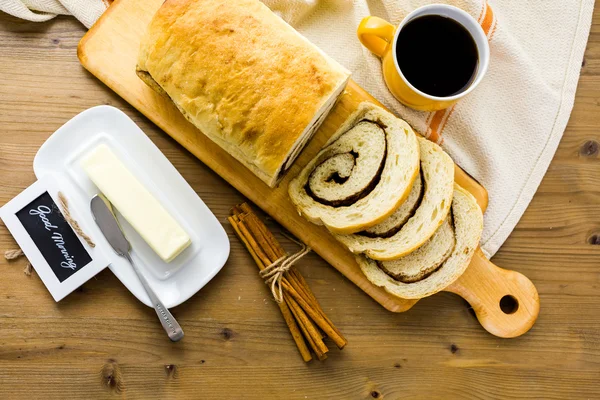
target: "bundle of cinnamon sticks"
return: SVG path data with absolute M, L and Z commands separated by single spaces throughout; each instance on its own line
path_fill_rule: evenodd
M 311 349 L 319 360 L 327 358 L 326 354 L 329 350 L 322 339 L 328 337 L 341 349 L 348 343 L 340 332 L 326 315 L 305 280 L 296 268 L 292 266 L 283 275 L 281 283 L 283 290 L 283 301 L 277 303 L 301 355 L 304 361 L 308 363 L 312 358 Z M 233 208 L 229 221 L 242 242 L 248 250 L 261 271 L 288 255 L 275 237 L 253 211 L 246 202 Z

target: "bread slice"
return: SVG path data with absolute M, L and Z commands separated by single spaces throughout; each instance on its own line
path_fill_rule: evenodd
M 412 188 L 407 198 L 395 212 L 382 222 L 374 226 L 363 231 L 362 234 L 371 237 L 389 237 L 396 233 L 414 214 L 421 202 L 424 188 L 421 173 L 419 173 L 413 184 Z
M 342 235 L 336 234 L 335 237 L 349 248 L 353 253 L 364 253 L 367 257 L 377 260 L 388 261 L 402 257 L 414 251 L 425 243 L 436 231 L 447 217 L 451 206 L 454 189 L 454 164 L 452 160 L 439 146 L 424 138 L 418 138 L 420 149 L 421 158 L 422 196 L 417 208 L 413 202 L 406 207 L 401 206 L 391 217 L 393 223 L 386 221 L 365 231 L 349 235 Z M 421 193 L 421 188 L 418 184 L 413 186 L 412 193 L 407 197 L 412 201 Z M 414 210 L 412 216 L 410 210 Z
M 400 260 L 389 262 L 380 262 L 383 268 L 379 266 L 377 261 L 368 258 L 362 255 L 356 257 L 359 266 L 368 279 L 374 284 L 383 288 L 393 295 L 407 299 L 419 299 L 441 291 L 461 276 L 468 266 L 479 243 L 483 227 L 483 215 L 474 197 L 467 191 L 455 184 L 455 191 L 452 203 L 452 217 L 455 242 L 451 254 L 436 268 L 432 272 L 426 269 L 437 263 L 441 253 L 446 253 L 447 243 L 447 236 L 446 229 L 433 237 L 428 243 L 414 253 L 408 256 L 407 262 Z M 403 282 L 395 278 L 402 275 L 410 276 L 410 282 Z M 391 276 L 385 271 L 392 272 Z M 421 262 L 420 266 L 414 262 Z
M 427 242 L 413 252 L 401 258 L 390 261 L 377 261 L 377 265 L 389 275 L 401 282 L 408 283 L 417 282 L 426 277 L 439 268 L 440 265 L 446 261 L 454 249 L 456 242 L 452 219 L 450 214 L 441 226 Z
M 348 234 L 366 229 L 383 221 L 401 205 L 409 194 L 419 171 L 419 147 L 416 136 L 408 124 L 373 104 L 365 102 L 360 105 L 357 111 L 350 116 L 330 139 L 326 145 L 289 185 L 289 194 L 292 201 L 302 215 L 315 224 L 324 225 L 332 232 L 340 234 Z

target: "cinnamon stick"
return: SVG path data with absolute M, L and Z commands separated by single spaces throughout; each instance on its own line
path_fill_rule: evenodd
M 288 281 L 303 298 L 307 303 L 315 308 L 315 311 L 319 312 L 322 316 L 332 327 L 341 338 L 342 335 L 326 316 L 312 292 L 304 279 L 300 280 L 296 277 L 300 275 L 294 268 L 291 268 L 289 272 L 285 274 L 285 277 Z M 253 234 L 262 236 L 263 242 L 269 246 L 270 257 L 273 262 L 285 255 L 285 251 L 274 236 L 258 218 L 254 213 L 246 215 L 245 218 L 250 218 L 260 223 L 252 224 Z M 246 212 L 251 211 L 246 202 L 239 207 Z M 296 272 L 295 274 L 291 274 L 292 270 Z
M 302 333 L 299 328 L 289 307 L 284 303 L 279 303 L 279 307 L 283 317 L 302 357 L 305 362 L 312 360 L 312 357 L 308 348 L 303 338 Z M 227 218 L 236 232 L 253 257 L 260 269 L 264 269 L 261 259 L 257 255 L 254 248 L 250 244 L 250 242 L 243 233 L 235 219 L 232 217 Z
M 297 269 L 292 267 L 283 274 L 281 281 L 284 301 L 278 305 L 304 361 L 310 361 L 311 357 L 306 341 L 319 360 L 326 359 L 328 350 L 323 341 L 326 333 L 341 350 L 346 345 L 347 341 L 324 312 L 306 281 Z M 248 250 L 258 267 L 261 271 L 283 257 L 288 255 L 272 233 L 246 203 L 233 207 L 232 214 L 228 219 L 237 235 Z
M 287 303 L 285 301 L 280 303 L 279 304 L 279 308 L 290 331 L 300 353 L 305 363 L 313 359 L 308 348 L 304 340 L 301 332 Z
M 254 213 L 250 213 L 250 215 L 256 219 L 258 223 L 257 224 L 259 228 L 262 232 L 265 237 L 267 238 L 269 243 L 272 247 L 279 257 L 287 254 L 279 242 L 275 237 L 272 232 L 268 229 L 264 223 L 262 223 Z
M 271 248 L 267 249 L 269 245 L 268 240 L 262 233 L 258 223 L 262 224 L 258 218 L 254 219 L 254 214 L 245 214 L 239 219 L 240 223 L 237 225 L 252 246 L 257 256 L 261 260 L 262 268 L 260 264 L 259 267 L 261 270 L 275 261 L 280 257 Z M 307 333 L 311 335 L 311 339 L 319 345 L 320 341 L 322 344 L 322 336 L 318 330 L 307 327 Z M 292 302 L 289 307 L 298 314 L 304 315 L 304 312 L 299 313 L 301 306 L 300 307 L 297 302 Z M 306 326 L 307 324 L 308 318 L 305 320 L 300 319 L 298 324 Z M 305 306 L 309 306 L 307 302 L 304 302 Z M 320 353 L 314 352 L 318 355 Z
M 285 255 L 285 252 L 278 252 L 273 243 L 271 239 L 263 232 L 267 229 L 258 219 L 254 214 L 247 214 L 243 216 L 242 221 L 244 222 L 248 221 L 247 225 L 251 233 L 254 237 L 259 238 L 262 248 L 266 255 L 270 258 L 271 262 L 274 262 L 281 257 Z M 264 229 L 261 229 L 261 224 Z
M 306 315 L 294 300 L 293 298 L 289 297 L 285 299 L 297 319 L 302 330 L 305 331 L 305 335 L 318 358 L 329 351 L 328 349 L 320 337 L 318 332 L 312 323 Z
M 294 268 L 290 268 L 289 274 L 294 276 L 300 283 L 305 292 L 312 301 L 312 303 L 316 309 L 322 316 L 330 325 L 336 332 L 339 336 L 345 339 L 339 330 L 327 316 L 320 305 L 314 294 L 308 285 L 308 284 L 302 275 Z
M 256 239 L 250 232 L 246 224 L 244 224 L 242 220 L 238 225 L 239 228 L 242 232 L 252 247 L 255 252 L 257 256 L 261 261 L 262 266 L 261 270 L 272 263 L 272 262 L 265 253 L 262 247 L 258 243 Z
M 238 224 L 235 216 L 233 217 L 229 217 L 228 219 L 233 228 L 240 239 L 250 253 L 255 262 L 259 267 L 260 271 L 265 268 L 261 260 L 256 253 L 254 249 L 246 238 L 241 231 Z
M 305 301 L 289 284 L 288 282 L 284 281 L 283 283 L 283 287 L 300 306 L 302 307 L 315 323 L 317 325 L 332 339 L 337 346 L 341 349 L 347 344 L 347 341 L 336 332 L 326 320 L 307 303 Z

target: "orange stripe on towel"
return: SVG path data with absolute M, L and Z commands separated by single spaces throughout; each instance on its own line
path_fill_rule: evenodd
M 488 3 L 486 3 L 486 8 L 484 20 L 480 22 L 480 24 L 484 31 L 486 35 L 488 35 L 491 29 L 493 24 L 495 21 L 495 17 L 492 9 Z
M 431 121 L 427 130 L 427 138 L 432 141 L 436 143 L 440 141 L 441 137 L 441 133 L 447 121 L 449 115 L 455 106 L 450 107 L 450 108 L 434 112 Z
M 441 110 L 434 112 L 429 123 L 427 130 L 427 138 L 433 142 L 437 143 L 440 138 L 440 134 L 443 122 L 444 122 L 444 117 L 446 114 L 447 109 Z
M 482 3 L 482 7 L 481 11 L 477 20 L 480 25 L 482 21 L 485 15 L 485 14 L 487 7 L 487 1 L 483 0 L 480 2 Z
M 435 112 L 430 112 L 426 120 L 426 124 L 429 126 L 433 117 L 434 113 Z
M 486 36 L 488 37 L 488 41 L 491 41 L 496 31 L 497 25 L 497 18 L 494 18 L 494 21 L 491 28 L 490 33 Z
M 437 143 L 440 145 L 443 143 L 443 138 L 441 134 L 442 131 L 444 130 L 449 119 L 455 109 L 456 105 L 454 105 L 449 108 L 448 108 L 446 113 L 445 114 L 441 124 L 438 130 L 439 134 L 439 139 Z
M 428 139 L 434 142 L 437 142 L 438 138 L 438 132 L 437 130 L 441 121 L 442 117 L 443 117 L 442 110 L 433 113 L 432 116 L 431 121 L 427 130 L 427 135 L 426 135 Z

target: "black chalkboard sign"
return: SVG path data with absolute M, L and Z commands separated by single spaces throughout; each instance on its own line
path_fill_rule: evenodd
M 48 192 L 45 192 L 15 214 L 60 282 L 62 282 L 89 264 L 92 259 L 63 215 Z

